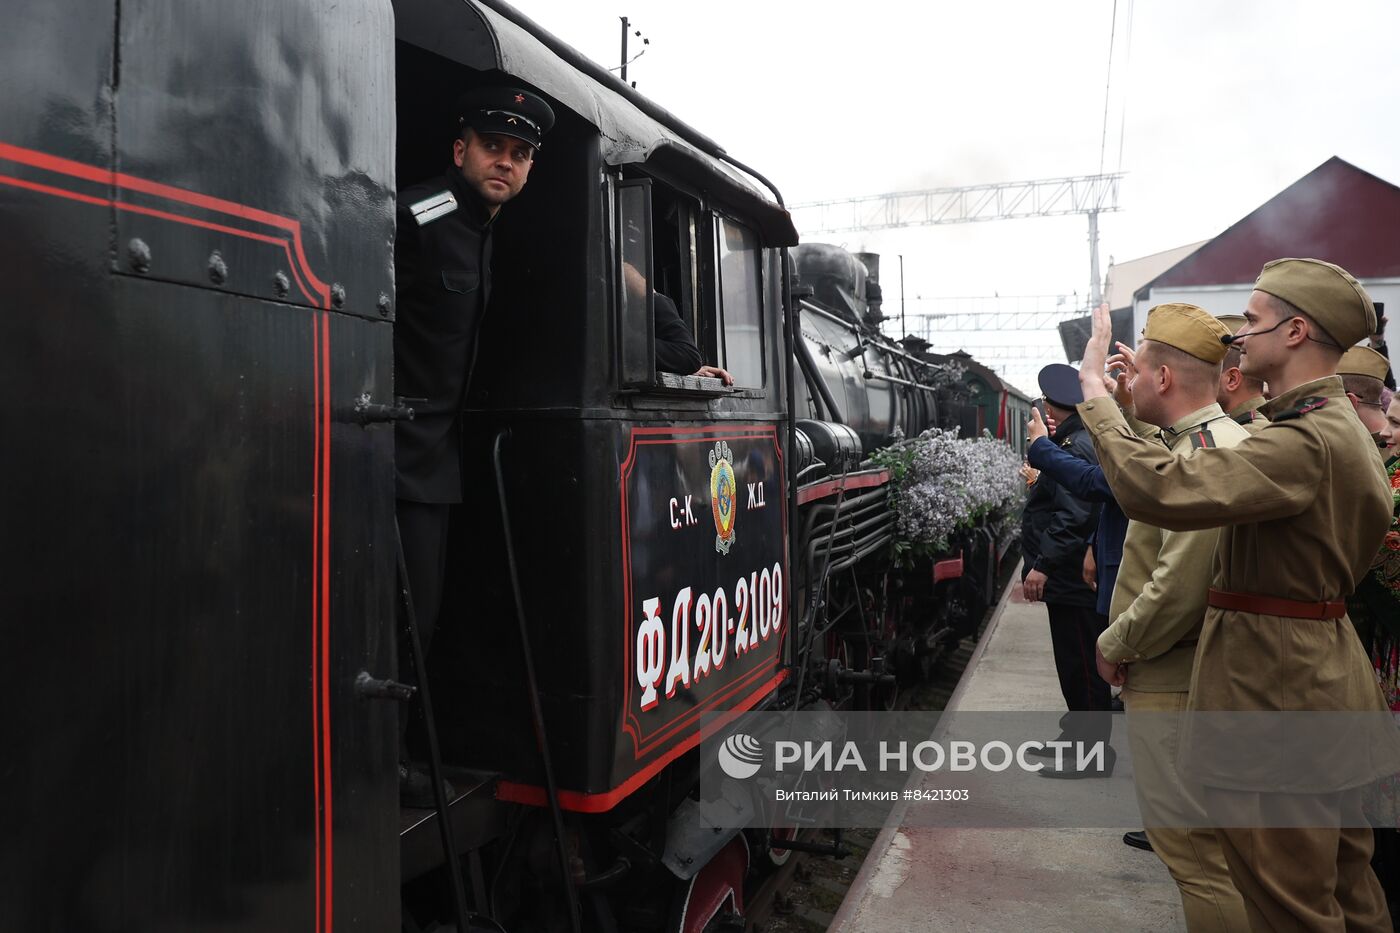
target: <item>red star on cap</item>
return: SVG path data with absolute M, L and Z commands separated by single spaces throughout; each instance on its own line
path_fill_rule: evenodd
M 523 94 L 517 94 L 514 99 L 516 103 L 522 103 L 526 100 Z

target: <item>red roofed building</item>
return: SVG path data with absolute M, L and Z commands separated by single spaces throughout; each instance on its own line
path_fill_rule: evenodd
M 1375 301 L 1384 303 L 1392 320 L 1400 316 L 1400 188 L 1334 156 L 1134 292 L 1134 335 L 1141 332 L 1149 308 L 1171 300 L 1194 303 L 1217 315 L 1241 313 L 1263 264 L 1284 257 L 1317 258 L 1336 263 L 1358 277 Z M 1400 345 L 1395 333 L 1387 333 L 1391 346 Z

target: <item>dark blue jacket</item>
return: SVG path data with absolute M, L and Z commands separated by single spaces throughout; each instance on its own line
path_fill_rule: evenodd
M 1097 599 L 1095 591 L 1081 579 L 1084 552 L 1098 524 L 1099 505 L 1076 495 L 1067 487 L 1057 482 L 1052 474 L 1044 472 L 1032 486 L 1022 515 L 1021 542 L 1023 557 L 1023 576 L 1034 568 L 1047 575 L 1043 600 L 1050 604 L 1096 609 Z M 1070 456 L 1092 463 L 1095 458 L 1093 442 L 1076 413 L 1058 426 L 1054 442 Z
M 1031 466 L 1051 476 L 1073 495 L 1085 500 L 1102 503 L 1098 526 L 1092 541 L 1095 553 L 1098 587 L 1096 612 L 1108 614 L 1112 594 L 1122 557 L 1122 551 L 1128 520 L 1117 504 L 1101 467 L 1062 450 L 1046 437 L 1032 443 L 1027 454 Z

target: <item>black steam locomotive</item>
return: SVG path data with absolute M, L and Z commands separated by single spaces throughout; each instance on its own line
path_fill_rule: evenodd
M 0 631 L 12 681 L 0 791 L 0 929 L 32 931 L 300 931 L 426 929 L 453 916 L 452 880 L 465 881 L 478 928 L 700 931 L 743 915 L 745 879 L 755 865 L 783 860 L 782 837 L 714 832 L 692 798 L 701 713 L 893 700 L 897 673 L 963 632 L 989 598 L 1000 543 L 972 530 L 936 565 L 892 572 L 886 474 L 867 459 L 893 435 L 958 421 L 962 400 L 928 383 L 937 364 L 879 336 L 864 264 L 834 248 L 802 247 L 772 187 L 710 141 L 495 0 L 246 0 L 232 5 L 149 0 L 56 0 L 13 9 L 0 36 L 0 214 L 5 220 L 3 344 L 7 603 Z M 539 90 L 560 117 L 527 189 L 499 218 L 493 298 L 466 420 L 467 491 L 430 681 L 445 763 L 460 794 L 447 809 L 453 857 L 445 859 L 438 813 L 396 807 L 394 660 L 397 605 L 392 452 L 394 191 L 441 170 L 455 91 L 503 75 Z M 645 230 L 644 271 L 690 322 L 707 359 L 735 373 L 737 387 L 656 373 L 650 311 L 621 288 L 622 229 Z

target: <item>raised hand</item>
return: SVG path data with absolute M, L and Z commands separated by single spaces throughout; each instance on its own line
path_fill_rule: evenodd
M 1094 310 L 1092 333 L 1086 347 L 1080 369 L 1080 381 L 1085 399 L 1108 397 L 1110 393 L 1104 383 L 1103 376 L 1112 339 L 1112 324 L 1109 306 L 1105 303 Z
M 1129 413 L 1133 412 L 1133 400 L 1130 387 L 1133 378 L 1137 377 L 1136 355 L 1133 349 L 1120 342 L 1115 344 L 1117 352 L 1108 358 L 1106 364 L 1108 371 L 1104 378 L 1110 393 L 1121 408 Z
M 1049 430 L 1045 422 L 1042 420 L 1038 409 L 1032 408 L 1030 420 L 1027 425 L 1027 436 L 1028 442 L 1032 444 L 1037 440 L 1048 436 Z

